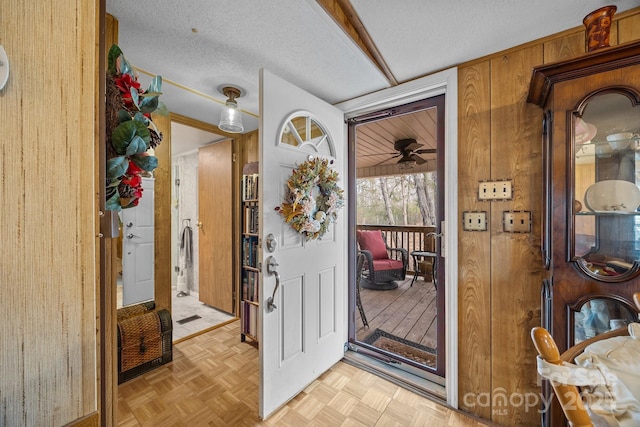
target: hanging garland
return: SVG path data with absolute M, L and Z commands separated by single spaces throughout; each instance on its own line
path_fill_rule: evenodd
M 317 239 L 325 234 L 330 224 L 337 219 L 337 211 L 344 205 L 343 190 L 336 184 L 339 179 L 338 173 L 329 167 L 330 162 L 325 159 L 315 158 L 304 162 L 294 169 L 291 176 L 287 182 L 287 190 L 283 203 L 276 209 L 291 226 L 295 230 L 305 236 L 306 240 Z
M 135 71 L 125 58 L 121 50 L 117 45 L 112 45 L 108 57 L 108 70 L 106 80 L 106 195 L 106 209 L 118 211 L 122 209 L 137 206 L 142 195 L 142 177 L 149 174 L 157 167 L 158 162 L 156 157 L 148 153 L 149 149 L 156 148 L 162 139 L 162 133 L 157 130 L 151 119 L 151 113 L 167 115 L 168 111 L 165 105 L 158 99 L 161 94 L 162 78 L 158 76 L 154 77 L 148 89 L 142 89 Z

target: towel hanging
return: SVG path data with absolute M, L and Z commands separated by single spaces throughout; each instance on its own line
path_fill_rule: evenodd
M 184 225 L 181 235 L 180 250 L 180 254 L 183 260 L 186 267 L 191 266 L 192 262 L 193 249 L 192 245 L 193 233 L 190 225 Z

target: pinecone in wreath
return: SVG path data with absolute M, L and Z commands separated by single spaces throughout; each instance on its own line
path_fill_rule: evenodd
M 150 148 L 155 149 L 161 142 L 163 138 L 162 132 L 159 133 L 152 129 L 149 129 L 150 135 Z
M 125 182 L 121 182 L 118 187 L 118 191 L 121 197 L 125 198 L 129 198 L 134 197 L 139 190 L 139 188 L 131 186 Z

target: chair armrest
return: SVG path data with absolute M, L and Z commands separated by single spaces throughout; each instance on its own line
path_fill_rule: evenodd
M 392 258 L 397 259 L 397 253 L 398 253 L 400 253 L 401 259 L 403 263 L 403 266 L 406 268 L 408 264 L 408 251 L 404 248 L 393 248 L 387 247 L 387 250 L 392 254 L 396 253 Z
M 366 277 L 370 277 L 372 273 L 373 263 L 373 259 L 372 254 L 370 251 L 366 250 L 358 250 L 358 254 L 361 254 L 365 256 L 366 260 L 366 265 L 363 265 L 363 274 L 366 270 L 367 272 Z

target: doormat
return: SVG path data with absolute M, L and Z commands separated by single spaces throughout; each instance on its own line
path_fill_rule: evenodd
M 177 323 L 181 325 L 187 323 L 201 318 L 202 317 L 198 315 L 194 315 L 178 320 L 176 320 Z
M 364 342 L 382 350 L 399 355 L 407 359 L 412 360 L 421 364 L 435 368 L 436 364 L 436 350 L 432 348 L 395 336 L 380 329 L 377 329 L 363 340 Z

